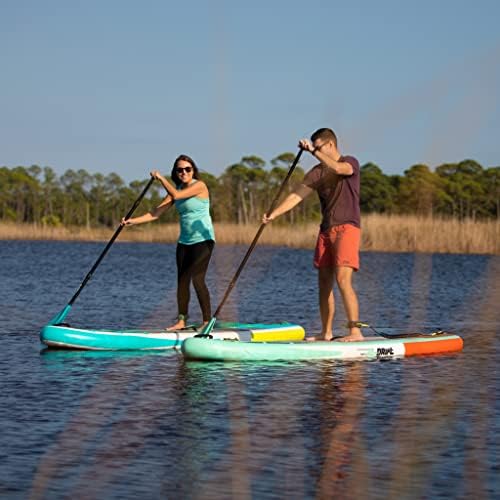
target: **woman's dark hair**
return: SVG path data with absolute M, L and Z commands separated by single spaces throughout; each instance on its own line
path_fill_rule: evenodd
M 193 179 L 199 179 L 199 171 L 193 159 L 186 155 L 182 154 L 175 159 L 173 167 L 171 173 L 171 177 L 175 185 L 178 186 L 182 184 L 182 182 L 179 177 L 177 173 L 177 165 L 180 160 L 184 161 L 189 163 L 193 168 Z

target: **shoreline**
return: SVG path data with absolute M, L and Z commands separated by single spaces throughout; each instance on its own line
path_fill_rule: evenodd
M 362 216 L 362 238 L 361 251 L 402 252 L 500 255 L 500 221 L 495 220 L 483 221 L 448 219 L 433 217 L 370 214 Z M 0 223 L 0 240 L 53 241 L 108 241 L 117 228 L 52 227 L 30 224 Z M 294 248 L 313 249 L 315 245 L 319 226 L 316 221 L 305 224 L 272 224 L 266 227 L 259 240 L 259 244 Z M 178 224 L 149 224 L 123 229 L 117 241 L 124 242 L 176 243 L 178 235 Z M 218 244 L 250 244 L 259 228 L 258 224 L 241 225 L 226 223 L 213 223 Z

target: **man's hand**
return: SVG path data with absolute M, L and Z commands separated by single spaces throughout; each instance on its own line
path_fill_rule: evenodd
M 269 216 L 266 214 L 264 214 L 262 218 L 262 223 L 265 224 L 266 224 L 270 222 L 275 219 L 271 213 Z
M 134 223 L 132 219 L 127 219 L 127 220 L 123 217 L 121 220 L 120 224 L 123 226 L 133 225 Z
M 303 139 L 299 141 L 298 147 L 302 149 L 311 153 L 313 152 L 315 148 L 313 146 L 311 142 L 307 139 Z

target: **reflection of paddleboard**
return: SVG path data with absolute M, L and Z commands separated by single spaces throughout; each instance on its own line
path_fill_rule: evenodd
M 463 347 L 463 340 L 457 335 L 445 333 L 406 337 L 399 336 L 393 339 L 374 337 L 367 337 L 364 341 L 349 342 L 331 341 L 266 343 L 268 342 L 244 342 L 198 338 L 186 339 L 181 348 L 182 352 L 186 358 L 211 361 L 282 361 L 332 359 L 385 359 L 425 354 L 434 354 L 447 352 L 460 351 Z
M 42 328 L 40 335 L 40 341 L 51 347 L 96 350 L 120 350 L 165 349 L 179 348 L 183 341 L 188 338 L 193 337 L 199 333 L 196 328 L 185 329 L 173 332 L 162 330 L 151 331 L 141 330 L 93 330 L 76 328 L 62 325 L 47 325 Z M 228 323 L 221 322 L 217 324 L 211 335 L 217 339 L 239 340 L 247 342 L 264 341 L 297 341 L 304 339 L 304 330 L 301 326 L 289 323 L 266 324 Z

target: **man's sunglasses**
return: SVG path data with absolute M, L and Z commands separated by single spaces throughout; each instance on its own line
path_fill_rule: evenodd
M 185 172 L 187 173 L 191 173 L 193 169 L 191 168 L 193 167 L 177 167 L 176 170 L 177 173 L 181 173 Z

